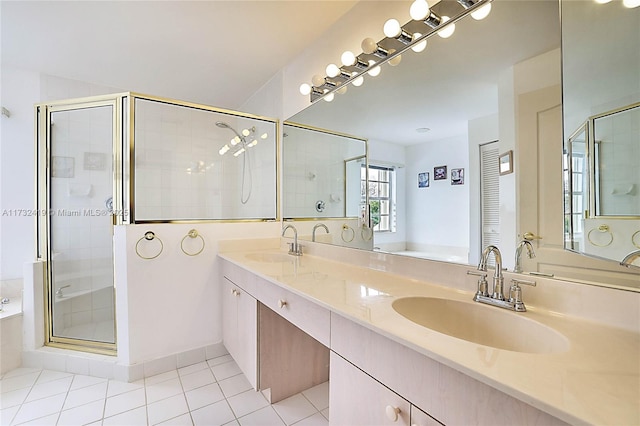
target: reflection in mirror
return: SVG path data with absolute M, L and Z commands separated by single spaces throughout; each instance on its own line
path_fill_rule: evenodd
M 283 156 L 283 215 L 284 219 L 339 218 L 357 218 L 364 204 L 361 195 L 361 169 L 366 166 L 367 140 L 322 129 L 309 127 L 290 122 L 284 122 Z
M 640 103 L 592 117 L 569 138 L 565 147 L 566 158 L 565 165 L 565 247 L 570 250 L 604 258 L 620 261 L 629 253 L 640 248 L 640 240 L 635 241 L 640 229 L 640 198 L 636 196 L 636 188 L 640 179 L 640 171 L 637 161 L 640 156 Z
M 640 151 L 640 8 L 627 8 L 620 0 L 603 4 L 593 1 L 563 1 L 561 2 L 563 39 L 563 119 L 565 136 L 565 247 L 570 250 L 604 259 L 620 262 L 627 254 L 640 249 L 640 172 L 639 165 Z M 640 278 L 635 274 L 633 287 L 640 288 Z M 640 265 L 640 259 L 635 259 L 634 265 Z

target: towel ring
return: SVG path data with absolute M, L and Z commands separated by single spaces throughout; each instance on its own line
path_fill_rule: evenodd
M 640 233 L 640 229 L 633 234 L 631 238 L 633 245 L 639 249 L 640 249 L 640 242 L 640 238 L 638 238 L 639 241 L 636 241 L 636 235 L 637 237 Z
M 183 252 L 185 254 L 189 256 L 195 256 L 199 254 L 203 251 L 205 247 L 205 243 L 204 238 L 200 235 L 196 229 L 191 229 L 183 238 L 180 245 Z M 200 238 L 201 242 L 201 247 L 198 251 L 194 252 L 188 252 L 184 247 L 184 243 L 187 238 L 193 239 L 198 238 Z
M 361 231 L 361 236 L 364 241 L 369 241 L 372 239 L 373 235 L 373 229 L 364 225 L 363 224 Z M 365 233 L 365 230 L 367 230 L 370 232 Z
M 595 228 L 593 228 L 588 232 L 587 237 L 589 242 L 593 245 L 599 247 L 605 247 L 610 245 L 613 241 L 614 237 L 611 231 L 609 226 L 605 224 L 603 224 Z M 592 238 L 592 233 L 596 230 L 597 230 L 601 233 L 608 233 L 609 235 L 609 240 L 607 243 L 603 244 L 599 244 L 593 241 Z
M 346 224 L 345 223 L 342 227 L 341 237 L 344 242 L 352 242 L 355 237 L 355 231 L 351 227 Z
M 135 248 L 136 253 L 141 259 L 149 260 L 157 258 L 162 252 L 164 247 L 162 242 L 160 238 L 156 236 L 153 231 L 147 231 L 137 242 Z M 148 257 L 140 254 L 139 249 L 139 245 L 143 240 L 150 241 L 157 240 L 160 244 L 160 249 L 156 255 Z

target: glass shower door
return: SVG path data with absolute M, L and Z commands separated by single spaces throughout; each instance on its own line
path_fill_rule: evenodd
M 49 342 L 87 346 L 108 350 L 115 350 L 115 319 L 113 251 L 113 218 L 115 103 L 111 101 L 104 101 L 62 106 L 53 106 L 48 108 L 49 148 L 48 190 L 49 220 L 48 228 L 49 290 Z

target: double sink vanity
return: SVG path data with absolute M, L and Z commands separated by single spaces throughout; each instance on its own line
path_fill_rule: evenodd
M 527 312 L 513 312 L 473 301 L 477 280 L 467 275 L 469 267 L 308 243 L 302 256 L 290 256 L 280 245 L 280 240 L 222 241 L 219 256 L 223 277 L 223 342 L 256 390 L 266 390 L 273 403 L 330 378 L 330 421 L 335 425 L 432 424 L 640 424 L 640 335 L 635 324 L 618 326 L 615 311 L 635 306 L 638 302 L 636 293 L 626 293 L 632 301 L 621 305 L 610 299 L 612 315 L 575 315 L 593 303 L 575 296 L 569 281 L 563 291 L 537 276 L 537 287 L 523 289 Z M 543 301 L 551 294 L 566 302 L 568 313 L 555 309 L 553 303 Z M 505 282 L 523 275 L 505 273 Z M 627 314 L 634 321 L 638 321 L 636 310 Z M 594 298 L 598 300 L 598 289 L 594 288 Z

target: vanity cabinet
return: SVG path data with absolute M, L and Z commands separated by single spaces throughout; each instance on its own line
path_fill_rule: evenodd
M 442 425 L 442 424 L 417 407 L 412 405 L 410 414 L 411 420 L 410 422 L 411 426 L 438 426 Z
M 258 390 L 258 301 L 241 287 L 230 280 L 225 276 L 222 281 L 222 311 L 223 317 L 222 328 L 224 345 L 245 375 L 254 389 Z

